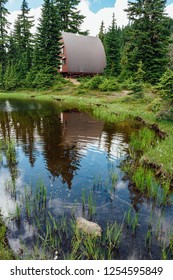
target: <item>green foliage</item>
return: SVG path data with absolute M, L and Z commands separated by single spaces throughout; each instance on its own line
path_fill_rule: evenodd
M 104 92 L 113 91 L 118 91 L 122 88 L 121 87 L 117 80 L 113 77 L 106 78 L 105 76 L 101 76 L 97 75 L 92 78 L 88 79 L 82 81 L 80 87 L 79 85 L 79 90 L 85 90 L 80 94 L 85 93 L 85 92 L 87 89 L 94 90 L 100 90 Z
M 49 0 L 44 0 L 40 22 L 38 28 L 38 32 L 36 38 L 36 44 L 34 56 L 34 66 L 37 70 L 42 71 L 44 67 L 45 69 L 49 68 L 51 73 L 56 73 L 58 68 L 59 68 L 60 62 L 61 45 L 60 41 L 61 37 L 60 28 L 60 19 L 56 9 L 53 1 Z
M 26 0 L 22 1 L 21 9 L 20 13 L 17 18 L 14 25 L 14 30 L 13 35 L 11 35 L 10 43 L 8 53 L 9 58 L 12 61 L 16 63 L 16 68 L 18 81 L 19 85 L 23 85 L 23 81 L 26 77 L 27 73 L 30 69 L 32 64 L 33 46 L 33 35 L 31 32 L 31 28 L 33 27 L 33 23 L 34 23 L 33 17 L 29 16 L 30 8 L 29 10 L 28 4 Z
M 148 110 L 153 112 L 156 113 L 160 110 L 162 103 L 162 102 L 161 98 L 157 98 L 153 100 L 148 106 Z
M 73 33 L 77 33 L 86 35 L 87 33 L 87 31 L 83 32 L 80 30 L 80 28 L 85 18 L 85 16 L 81 15 L 80 12 L 77 7 L 79 5 L 80 1 L 81 0 L 67 0 L 63 1 L 59 0 L 56 0 L 54 1 L 56 6 L 57 12 L 59 16 L 60 22 L 60 30 L 63 31 Z
M 173 98 L 173 71 L 169 69 L 167 69 L 167 70 L 162 76 L 160 79 L 160 84 L 159 82 L 158 88 L 162 91 L 163 95 L 172 100 Z
M 151 130 L 145 127 L 142 129 L 141 129 L 136 133 L 132 133 L 131 137 L 130 138 L 130 146 L 136 151 L 147 151 L 148 147 L 154 145 L 155 141 L 155 133 Z
M 55 80 L 55 76 L 47 71 L 47 69 L 42 69 L 44 70 L 40 70 L 36 75 L 34 80 L 33 81 L 32 86 L 35 88 L 40 89 L 44 89 L 48 88 L 53 85 L 53 84 Z
M 3 88 L 4 83 L 3 80 L 3 70 L 2 63 L 0 63 L 0 88 Z
M 105 40 L 105 36 L 106 32 L 105 28 L 104 21 L 102 21 L 101 24 L 98 36 L 99 36 L 99 38 L 102 42 L 104 46 Z
M 1 216 L 0 217 L 0 260 L 10 260 L 14 259 L 14 256 L 7 243 L 6 236 L 6 228 L 2 221 Z
M 4 80 L 3 85 L 6 91 L 7 90 L 14 90 L 17 86 L 17 76 L 16 69 L 15 65 L 11 64 L 8 64 L 6 68 L 6 70 L 4 76 Z
M 7 18 L 7 17 L 9 13 L 5 6 L 8 1 L 6 0 L 1 0 L 0 3 L 0 65 L 2 65 L 2 69 L 4 70 L 6 63 L 7 59 L 6 46 L 7 48 L 8 34 L 7 36 L 8 30 L 7 32 L 9 24 Z
M 145 72 L 144 79 L 152 83 L 157 83 L 159 79 L 163 74 L 168 63 L 168 46 L 169 42 L 170 30 L 168 26 L 169 19 L 165 17 L 165 11 L 166 1 L 158 0 L 151 0 L 149 1 L 139 0 L 134 2 L 129 2 L 127 11 L 128 15 L 131 25 L 127 30 L 126 37 L 128 48 L 127 47 L 128 66 L 129 70 L 133 72 L 133 73 L 137 71 L 137 65 L 141 60 L 143 64 L 143 69 Z
M 97 75 L 93 77 L 88 79 L 84 79 L 81 83 L 80 87 L 78 88 L 86 89 L 90 89 L 94 90 L 98 89 L 104 78 L 101 76 Z
M 117 91 L 121 90 L 121 86 L 120 85 L 115 78 L 108 78 L 104 79 L 102 83 L 99 85 L 99 89 L 102 91 L 106 91 L 104 92 L 111 91 Z
M 118 29 L 116 24 L 115 15 L 113 14 L 112 24 L 109 28 L 108 31 L 105 36 L 105 48 L 107 61 L 106 72 L 107 73 L 110 75 L 118 75 L 120 72 L 120 41 Z

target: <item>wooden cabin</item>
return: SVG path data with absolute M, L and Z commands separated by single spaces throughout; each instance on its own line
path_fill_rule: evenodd
M 106 57 L 104 48 L 102 43 L 99 37 L 90 36 L 86 36 L 70 33 L 62 32 L 62 46 L 61 57 L 62 63 L 59 71 L 64 75 L 68 75 L 72 76 L 77 75 L 92 75 L 104 73 L 103 72 L 106 65 Z

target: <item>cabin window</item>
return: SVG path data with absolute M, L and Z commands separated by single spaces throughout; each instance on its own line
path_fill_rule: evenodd
M 63 58 L 62 63 L 62 65 L 66 65 L 66 58 Z
M 62 46 L 61 51 L 62 54 L 64 54 L 64 46 Z

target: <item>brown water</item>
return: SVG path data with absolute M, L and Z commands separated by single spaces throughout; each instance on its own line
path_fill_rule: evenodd
M 0 139 L 13 141 L 15 148 L 15 163 L 9 164 L 6 156 L 2 153 L 0 160 L 0 184 L 1 190 L 0 207 L 8 225 L 8 239 L 12 248 L 20 254 L 23 249 L 23 243 L 25 250 L 31 251 L 35 243 L 38 229 L 33 221 L 34 217 L 27 219 L 26 210 L 26 192 L 30 201 L 35 201 L 33 197 L 39 186 L 44 184 L 46 191 L 46 207 L 45 211 L 49 211 L 56 221 L 61 217 L 68 217 L 72 214 L 76 217 L 83 216 L 98 223 L 104 230 L 108 222 L 121 224 L 125 222 L 125 215 L 131 208 L 133 216 L 138 214 L 139 219 L 135 234 L 128 226 L 123 226 L 123 238 L 120 245 L 117 259 L 160 259 L 162 248 L 167 246 L 173 227 L 172 217 L 173 207 L 159 207 L 144 197 L 131 185 L 119 166 L 128 154 L 128 142 L 131 133 L 140 128 L 137 123 L 129 120 L 118 124 L 111 124 L 95 119 L 87 113 L 62 109 L 62 104 L 56 104 L 52 102 L 40 102 L 32 100 L 21 101 L 13 99 L 0 99 Z M 83 210 L 82 195 L 88 196 L 91 192 L 94 206 L 93 214 Z M 153 237 L 151 246 L 146 246 L 146 235 L 152 226 L 152 233 L 158 233 L 158 238 Z M 16 222 L 16 209 L 20 209 L 20 221 Z

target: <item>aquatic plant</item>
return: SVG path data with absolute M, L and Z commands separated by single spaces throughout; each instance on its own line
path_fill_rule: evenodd
M 139 166 L 135 171 L 134 169 L 134 175 L 133 173 L 132 179 L 134 182 L 137 188 L 143 193 L 144 193 L 146 188 L 145 179 L 145 169 L 143 167 Z
M 151 247 L 152 234 L 152 230 L 149 226 L 149 228 L 146 234 L 145 239 L 145 244 L 149 247 Z
M 122 234 L 122 224 L 120 227 L 116 222 L 112 225 L 109 225 L 108 223 L 106 230 L 106 241 L 108 244 L 108 246 L 111 250 L 115 248 L 118 248 L 119 245 L 121 240 Z
M 85 191 L 86 190 L 82 189 L 82 202 L 83 208 L 85 208 L 86 200 L 86 196 Z
M 137 212 L 136 214 L 133 210 L 134 213 L 132 213 L 132 208 L 130 207 L 128 211 L 128 212 L 125 213 L 125 220 L 127 224 L 127 226 L 132 228 L 132 230 L 133 234 L 134 234 L 138 225 L 139 220 L 139 216 Z
M 5 183 L 5 189 L 9 194 L 10 192 L 11 197 L 16 199 L 16 182 L 12 180 L 7 180 Z
M 138 152 L 139 151 L 145 152 L 148 148 L 149 147 L 154 145 L 155 143 L 155 133 L 150 129 L 146 127 L 145 127 L 136 132 L 131 134 L 130 141 L 130 145 L 134 151 Z
M 18 203 L 16 203 L 16 207 L 15 212 L 13 219 L 15 219 L 19 222 L 20 222 L 21 216 L 21 208 Z
M 16 164 L 17 161 L 16 158 L 15 144 L 14 141 L 6 141 L 6 147 L 5 154 L 7 159 L 10 164 Z
M 95 203 L 93 199 L 93 193 L 94 192 L 90 191 L 88 197 L 88 213 L 90 218 L 92 218 L 96 211 Z

